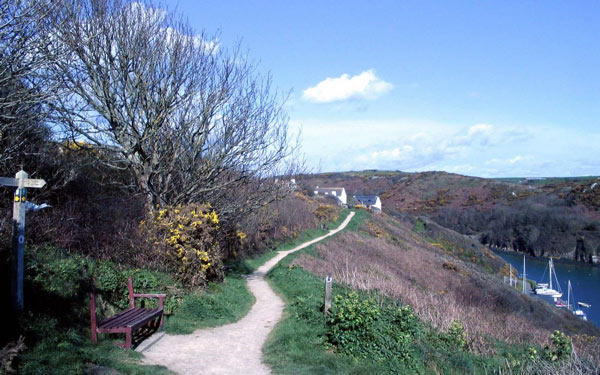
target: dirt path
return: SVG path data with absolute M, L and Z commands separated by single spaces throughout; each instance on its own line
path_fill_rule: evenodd
M 265 274 L 283 258 L 289 254 L 314 244 L 344 229 L 354 215 L 352 211 L 336 230 L 330 230 L 328 234 L 307 242 L 291 250 L 281 251 L 247 278 L 249 290 L 256 296 L 256 302 L 247 315 L 238 322 L 214 328 L 198 330 L 189 335 L 170 335 L 161 332 L 142 342 L 136 350 L 144 355 L 144 363 L 162 365 L 179 374 L 270 374 L 270 369 L 262 363 L 262 347 L 266 341 L 268 335 L 281 318 L 285 304 L 273 291 L 264 278 Z

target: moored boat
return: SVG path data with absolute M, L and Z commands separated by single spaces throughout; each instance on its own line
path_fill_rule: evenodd
M 568 307 L 569 306 L 568 302 L 565 301 L 559 298 L 555 298 L 554 300 L 555 304 L 555 307 L 562 308 Z
M 571 283 L 569 279 L 568 286 L 568 299 L 567 306 L 569 310 L 572 310 L 572 313 L 576 316 L 584 320 L 587 320 L 587 316 L 585 312 L 580 308 L 575 308 L 570 304 L 571 296 L 572 294 L 573 296 L 573 301 L 575 301 L 575 298 L 573 293 Z M 591 305 L 582 302 L 578 302 L 577 304 L 578 306 L 591 307 Z
M 549 270 L 549 283 L 538 283 L 535 288 L 534 292 L 539 295 L 544 295 L 551 296 L 556 299 L 562 297 L 563 293 L 560 289 L 560 285 L 556 276 L 553 263 L 553 259 L 550 257 L 548 266 Z M 553 289 L 553 279 L 555 279 L 558 287 L 558 290 Z

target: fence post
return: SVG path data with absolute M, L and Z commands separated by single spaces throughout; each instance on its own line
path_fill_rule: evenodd
M 329 309 L 331 308 L 332 296 L 332 280 L 331 275 L 329 272 L 325 280 L 325 296 L 324 311 L 325 315 L 329 315 Z

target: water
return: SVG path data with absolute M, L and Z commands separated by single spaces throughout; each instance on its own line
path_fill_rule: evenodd
M 575 296 L 575 302 L 584 302 L 592 305 L 590 308 L 581 308 L 587 315 L 589 321 L 593 322 L 600 327 L 600 267 L 582 263 L 568 262 L 562 262 L 559 260 L 554 260 L 554 266 L 563 294 L 562 299 L 567 300 L 568 281 L 571 281 L 572 288 L 571 301 Z M 545 258 L 535 258 L 526 256 L 526 278 L 538 282 L 548 283 L 548 271 L 546 268 L 549 261 Z M 518 270 L 520 276 L 523 268 L 523 254 L 496 251 L 495 253 L 509 263 Z

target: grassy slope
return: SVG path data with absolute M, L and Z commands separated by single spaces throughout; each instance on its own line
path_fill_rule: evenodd
M 296 238 L 279 245 L 275 251 L 264 253 L 254 258 L 246 259 L 240 262 L 230 264 L 226 279 L 223 283 L 210 283 L 209 288 L 199 293 L 193 294 L 186 297 L 182 305 L 173 316 L 166 319 L 165 332 L 179 334 L 188 334 L 197 329 L 218 326 L 234 322 L 245 316 L 255 302 L 255 298 L 248 290 L 243 275 L 251 273 L 271 258 L 276 255 L 278 251 L 291 249 L 305 242 L 327 233 L 327 229 L 315 228 L 300 233 Z M 350 212 L 346 210 L 341 212 L 338 218 L 332 222 L 322 223 L 331 228 L 338 226 Z
M 314 247 L 330 245 L 345 235 L 341 234 L 285 258 L 267 275 L 270 283 L 286 302 L 285 319 L 277 325 L 263 351 L 267 362 L 276 374 L 310 374 L 389 373 L 393 371 L 404 373 L 402 369 L 388 367 L 386 363 L 381 363 L 364 360 L 358 361 L 350 357 L 333 352 L 327 342 L 328 329 L 321 310 L 323 305 L 324 285 L 322 278 L 308 272 L 297 264 L 296 258 L 310 256 L 320 258 Z M 492 373 L 510 361 L 523 360 L 527 348 L 522 345 L 510 345 L 500 342 L 494 343 L 496 356 L 480 356 L 467 352 L 451 350 L 444 346 L 440 337 L 445 337 L 445 333 L 423 323 L 424 333 L 415 342 L 414 349 L 417 365 L 407 372 L 432 373 Z M 347 230 L 352 231 L 360 231 L 364 236 L 365 221 L 371 221 L 372 217 L 360 210 Z M 335 283 L 334 288 L 334 296 L 347 291 L 349 287 Z M 363 295 L 373 296 L 372 292 L 362 292 Z M 387 298 L 375 293 L 378 298 Z M 356 260 L 348 253 L 350 259 Z
M 400 373 L 434 373 L 437 372 L 424 366 L 424 360 L 414 368 L 391 368 L 386 361 L 358 360 L 352 357 L 334 352 L 327 343 L 328 330 L 325 317 L 322 312 L 324 289 L 324 283 L 322 279 L 294 264 L 294 260 L 303 254 L 318 256 L 314 251 L 313 245 L 282 260 L 268 275 L 270 283 L 286 302 L 285 317 L 276 327 L 263 350 L 266 362 L 272 369 L 275 374 L 377 374 Z M 477 368 L 484 369 L 499 364 L 494 361 L 483 363 L 473 355 L 459 351 L 454 353 L 444 351 L 443 358 L 436 358 L 437 369 L 447 374 L 459 374 L 471 372 Z M 419 345 L 415 355 L 421 358 L 441 356 L 443 352 L 438 348 L 432 348 L 427 345 Z M 356 231 L 369 216 L 365 211 L 359 211 L 346 230 Z M 334 283 L 333 297 L 348 293 L 351 289 L 342 284 Z M 376 293 L 360 292 L 363 298 L 374 297 L 384 304 L 394 302 Z M 335 241 L 335 236 L 324 241 Z
M 113 368 L 124 374 L 166 374 L 170 371 L 158 366 L 140 366 L 141 355 L 133 351 L 125 351 L 113 345 L 114 341 L 124 341 L 115 335 L 105 338 L 103 334 L 98 345 L 93 345 L 90 340 L 89 309 L 87 298 L 88 280 L 94 276 L 98 290 L 97 306 L 99 313 L 123 309 L 121 305 L 127 305 L 126 288 L 126 276 L 134 276 L 134 285 L 139 292 L 161 291 L 167 285 L 174 285 L 173 281 L 165 274 L 133 269 L 119 269 L 115 264 L 95 260 L 52 248 L 30 249 L 26 253 L 26 276 L 25 283 L 26 311 L 14 319 L 15 323 L 7 326 L 3 333 L 5 340 L 21 333 L 25 338 L 26 350 L 17 357 L 14 364 L 20 374 L 81 374 L 91 367 L 98 366 Z M 166 300 L 169 305 L 173 300 Z
M 140 364 L 141 355 L 133 351 L 125 351 L 112 345 L 124 339 L 116 335 L 100 335 L 98 345 L 92 345 L 89 336 L 89 313 L 86 297 L 86 281 L 93 276 L 99 289 L 99 316 L 106 316 L 121 310 L 126 306 L 126 277 L 132 275 L 138 291 L 152 292 L 167 291 L 168 295 L 164 331 L 175 334 L 188 334 L 197 329 L 218 326 L 239 320 L 249 311 L 255 300 L 248 290 L 243 276 L 252 272 L 277 253 L 272 251 L 231 265 L 223 283 L 212 283 L 205 290 L 185 291 L 166 275 L 158 272 L 122 268 L 114 263 L 99 261 L 51 248 L 41 248 L 28 251 L 26 293 L 28 300 L 40 302 L 28 307 L 28 312 L 18 318 L 19 323 L 14 325 L 15 329 L 25 334 L 27 348 L 15 361 L 20 373 L 68 374 L 82 373 L 91 366 L 100 366 L 113 368 L 125 374 L 167 374 L 168 370 L 158 366 L 144 366 Z M 303 232 L 296 238 L 279 246 L 279 250 L 289 249 L 318 236 L 325 234 L 326 230 L 318 228 Z M 336 221 L 323 223 L 330 227 L 338 226 L 348 214 L 347 210 L 341 212 Z M 16 333 L 5 332 L 7 337 L 16 337 Z M 51 306 L 62 306 L 58 310 Z
M 261 254 L 253 258 L 245 259 L 233 266 L 240 268 L 244 272 L 248 274 L 253 272 L 270 259 L 274 257 L 278 252 L 292 249 L 306 242 L 323 235 L 327 234 L 328 230 L 323 228 L 333 229 L 338 227 L 348 215 L 351 211 L 343 209 L 335 220 L 323 222 L 320 224 L 324 227 L 314 228 L 301 232 L 298 236 L 293 239 L 277 245 L 275 250 Z
M 246 282 L 238 272 L 230 272 L 223 283 L 210 283 L 206 290 L 187 296 L 175 314 L 167 319 L 164 326 L 164 330 L 168 333 L 175 334 L 189 334 L 198 329 L 218 326 L 234 322 L 244 317 L 251 308 L 255 301 L 254 297 L 247 288 Z
M 211 283 L 207 289 L 186 292 L 166 274 L 136 269 L 122 269 L 110 262 L 99 262 L 89 258 L 50 248 L 29 250 L 27 262 L 26 296 L 31 302 L 15 326 L 25 337 L 28 349 L 15 359 L 19 374 L 69 374 L 84 373 L 89 367 L 100 366 L 112 368 L 124 374 L 166 374 L 171 372 L 161 366 L 147 366 L 140 363 L 142 356 L 134 351 L 125 351 L 112 345 L 124 339 L 118 335 L 99 335 L 99 345 L 92 345 L 89 336 L 89 311 L 86 297 L 87 279 L 94 277 L 99 291 L 97 305 L 100 318 L 122 310 L 127 304 L 125 279 L 130 275 L 134 276 L 135 290 L 142 292 L 168 291 L 167 309 L 176 311 L 166 316 L 164 330 L 169 333 L 189 334 L 195 329 L 218 326 L 239 320 L 248 312 L 254 302 L 254 297 L 250 294 L 239 269 L 231 269 L 223 283 Z
M 341 356 L 323 349 L 326 338 L 325 319 L 322 314 L 313 313 L 322 309 L 324 289 L 323 281 L 317 277 L 296 266 L 290 266 L 298 254 L 313 252 L 314 244 L 283 259 L 268 275 L 268 279 L 271 285 L 286 303 L 283 320 L 276 326 L 263 350 L 266 362 L 276 374 L 361 374 L 373 371 L 372 365 L 360 365 L 350 358 Z M 353 229 L 364 219 L 365 213 L 359 210 L 348 226 Z M 342 289 L 337 284 L 333 295 L 339 294 Z M 323 240 L 328 242 L 336 236 Z

